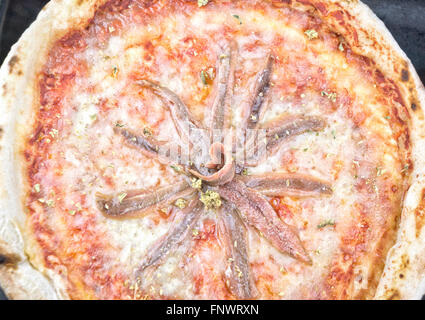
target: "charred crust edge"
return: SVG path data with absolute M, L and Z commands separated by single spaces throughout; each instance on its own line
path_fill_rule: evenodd
M 401 74 L 401 79 L 404 83 L 405 82 L 409 81 L 410 76 L 409 75 L 409 71 L 406 69 L 402 69 Z
M 9 73 L 12 74 L 15 67 L 19 62 L 19 57 L 17 55 L 13 55 L 10 59 L 8 63 L 9 69 Z
M 11 254 L 8 255 L 0 253 L 0 267 L 4 266 L 13 268 L 18 264 L 20 260 L 19 256 Z
M 417 109 L 417 104 L 416 103 L 412 103 L 411 105 L 411 109 L 414 111 L 418 110 Z

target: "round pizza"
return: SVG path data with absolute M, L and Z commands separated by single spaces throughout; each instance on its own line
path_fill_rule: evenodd
M 380 20 L 359 0 L 52 0 L 12 49 L 0 71 L 0 283 L 9 298 L 24 299 L 418 299 L 425 293 L 425 90 L 412 65 Z

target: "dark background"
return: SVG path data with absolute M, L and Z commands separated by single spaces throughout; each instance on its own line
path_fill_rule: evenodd
M 425 0 L 361 0 L 365 3 L 369 5 L 372 9 L 384 22 L 408 57 L 411 59 L 423 82 L 425 82 Z M 0 0 L 0 64 L 1 64 L 12 46 L 35 18 L 39 11 L 48 1 L 46 0 Z M 0 288 L 0 299 L 5 298 Z

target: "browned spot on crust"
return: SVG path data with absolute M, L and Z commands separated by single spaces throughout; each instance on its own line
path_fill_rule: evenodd
M 419 237 L 421 231 L 425 224 L 425 187 L 422 191 L 421 201 L 415 211 L 416 229 L 416 237 Z
M 8 63 L 9 67 L 9 73 L 11 74 L 13 71 L 15 67 L 18 63 L 19 61 L 19 57 L 17 55 L 13 55 L 15 56 L 12 56 Z
M 405 82 L 409 81 L 409 71 L 406 69 L 402 69 L 401 74 L 401 79 L 404 83 Z
M 0 127 L 0 140 L 3 136 L 4 131 L 2 127 Z
M 387 298 L 390 300 L 400 300 L 400 292 L 399 294 L 398 290 L 394 290 L 390 296 Z
M 418 110 L 417 109 L 417 105 L 414 103 L 411 104 L 411 109 L 414 111 Z
M 4 83 L 2 87 L 3 89 L 3 95 L 4 97 L 7 93 L 7 85 L 5 84 Z
M 0 254 L 0 266 L 15 267 L 16 265 L 20 260 L 19 256 L 11 254 L 10 255 Z
M 410 109 L 414 112 L 417 117 L 422 120 L 423 118 L 423 113 L 420 107 L 421 105 L 417 98 L 417 93 L 416 89 L 412 83 L 414 82 L 411 78 L 409 81 L 409 84 L 412 84 L 409 89 L 409 100 Z
M 402 269 L 406 269 L 409 266 L 410 262 L 409 258 L 405 255 L 403 255 L 401 261 L 402 259 L 402 263 L 401 267 Z

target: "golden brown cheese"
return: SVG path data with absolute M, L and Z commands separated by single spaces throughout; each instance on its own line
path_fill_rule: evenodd
M 293 139 L 274 156 L 251 172 L 258 173 L 277 171 L 306 173 L 331 182 L 334 194 L 325 198 L 269 198 L 279 217 L 299 230 L 301 239 L 313 261 L 310 267 L 279 252 L 255 232 L 249 231 L 249 259 L 259 298 L 275 299 L 302 298 L 369 298 L 373 296 L 389 248 L 393 242 L 405 187 L 405 177 L 410 169 L 408 159 L 409 146 L 403 102 L 396 86 L 383 76 L 370 60 L 359 56 L 314 13 L 292 8 L 289 1 L 212 1 L 200 8 L 195 1 L 110 1 L 100 7 L 86 28 L 71 31 L 52 47 L 40 78 L 40 107 L 26 154 L 28 162 L 28 178 L 33 188 L 27 200 L 31 229 L 44 257 L 43 263 L 66 281 L 71 298 L 135 299 L 148 298 L 193 298 L 232 299 L 224 276 L 226 264 L 221 234 L 213 211 L 205 214 L 190 239 L 173 252 L 154 272 L 141 279 L 135 271 L 150 245 L 164 235 L 174 218 L 174 209 L 167 213 L 152 212 L 139 219 L 117 220 L 104 217 L 95 205 L 96 192 L 111 193 L 121 190 L 163 186 L 181 179 L 171 168 L 148 158 L 123 143 L 113 130 L 117 123 L 142 132 L 145 127 L 164 140 L 175 135 L 171 120 L 161 101 L 150 92 L 135 85 L 137 79 L 148 78 L 167 86 L 179 95 L 200 122 L 205 121 L 215 96 L 214 80 L 203 83 L 200 72 L 216 68 L 217 55 L 232 38 L 238 43 L 239 51 L 233 107 L 234 125 L 240 121 L 240 107 L 248 97 L 248 91 L 267 54 L 271 50 L 275 58 L 267 119 L 283 115 L 321 115 L 329 125 L 321 132 L 304 134 Z

